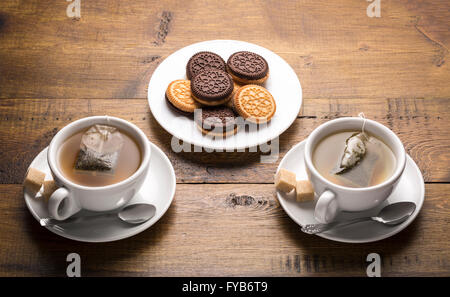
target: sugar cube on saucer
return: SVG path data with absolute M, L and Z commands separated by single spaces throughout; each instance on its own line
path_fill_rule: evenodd
M 42 196 L 44 197 L 45 201 L 48 201 L 51 195 L 58 187 L 54 181 L 55 180 L 45 180 L 43 184 L 44 187 L 43 188 Z
M 296 177 L 295 173 L 285 169 L 280 169 L 275 176 L 275 183 L 276 189 L 277 189 L 283 192 L 288 193 L 295 189 L 296 185 Z
M 303 202 L 310 201 L 314 199 L 314 192 L 313 187 L 310 181 L 308 180 L 298 180 L 296 184 L 296 200 L 299 202 Z
M 37 169 L 33 168 L 29 168 L 24 183 L 25 188 L 32 194 L 34 195 L 39 191 L 42 186 L 44 182 L 45 177 L 45 173 Z

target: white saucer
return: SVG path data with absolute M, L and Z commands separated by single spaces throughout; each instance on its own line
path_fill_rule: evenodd
M 276 138 L 290 126 L 298 115 L 302 102 L 302 88 L 295 72 L 286 61 L 276 54 L 269 50 L 260 46 L 246 42 L 230 40 L 213 40 L 193 44 L 176 51 L 165 59 L 157 68 L 151 77 L 148 89 L 148 100 L 151 111 L 158 123 L 167 131 L 175 137 L 184 141 L 204 148 L 231 151 L 260 145 Z M 276 112 L 266 127 L 260 127 L 258 131 L 248 131 L 241 129 L 235 135 L 222 139 L 213 139 L 202 134 L 196 126 L 193 120 L 179 114 L 168 106 L 165 97 L 166 88 L 173 80 L 186 78 L 186 65 L 190 57 L 200 51 L 210 51 L 218 54 L 226 61 L 231 54 L 238 51 L 252 51 L 264 57 L 269 64 L 270 74 L 268 79 L 263 86 L 269 90 L 276 100 Z
M 121 221 L 117 218 L 100 218 L 93 221 L 68 223 L 63 225 L 64 233 L 53 228 L 49 227 L 47 229 L 61 236 L 78 241 L 89 242 L 106 242 L 118 240 L 130 237 L 139 233 L 145 230 L 157 222 L 164 214 L 171 204 L 175 193 L 176 181 L 174 170 L 167 156 L 155 145 L 150 143 L 152 151 L 149 172 L 140 191 L 132 198 L 129 204 L 140 202 L 145 202 L 153 204 L 156 208 L 156 213 L 154 217 L 145 223 L 138 225 L 132 225 Z M 34 198 L 24 191 L 24 196 L 26 204 L 30 212 L 38 221 L 42 218 L 48 217 L 47 205 L 42 198 Z M 51 175 L 47 160 L 47 147 L 31 162 L 30 166 L 46 173 L 46 179 L 51 179 Z M 83 210 L 74 216 L 91 215 L 94 213 Z
M 422 207 L 424 200 L 425 190 L 423 177 L 419 169 L 416 164 L 408 154 L 407 157 L 406 168 L 397 186 L 389 197 L 379 206 L 373 209 L 361 212 L 342 212 L 337 216 L 336 221 L 341 221 L 361 217 L 372 216 L 378 213 L 381 208 L 391 203 L 403 201 L 410 201 L 415 203 L 417 207 L 412 216 L 402 224 L 390 227 L 374 222 L 365 222 L 331 230 L 317 235 L 327 239 L 341 242 L 354 243 L 363 243 L 381 240 L 391 236 L 399 232 L 405 228 L 416 218 Z M 314 218 L 314 210 L 317 198 L 313 201 L 309 202 L 299 203 L 289 195 L 277 191 L 277 195 L 281 205 L 288 215 L 299 225 L 318 223 Z M 306 139 L 293 147 L 285 156 L 280 163 L 278 169 L 283 168 L 295 172 L 298 180 L 304 180 L 308 179 L 304 161 L 304 150 Z

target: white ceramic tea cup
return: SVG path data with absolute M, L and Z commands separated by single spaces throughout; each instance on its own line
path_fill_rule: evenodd
M 151 153 L 151 148 L 148 140 L 145 134 L 135 125 L 125 120 L 119 118 L 107 116 L 93 116 L 80 119 L 69 124 L 60 130 L 53 138 L 49 146 L 47 157 L 49 166 L 54 180 L 59 187 L 51 196 L 48 203 L 48 209 L 50 216 L 58 220 L 65 220 L 82 209 L 93 211 L 109 211 L 120 207 L 124 205 L 138 192 L 144 181 L 149 168 Z M 136 172 L 126 179 L 117 183 L 108 186 L 94 187 L 85 186 L 77 184 L 67 179 L 60 170 L 58 153 L 61 146 L 66 139 L 79 131 L 96 124 L 100 124 L 111 125 L 124 131 L 130 135 L 135 140 L 141 149 L 142 159 L 140 166 Z
M 316 169 L 312 161 L 312 154 L 317 144 L 325 137 L 333 133 L 344 130 L 361 130 L 364 119 L 357 117 L 346 117 L 332 120 L 321 125 L 312 132 L 306 141 L 305 150 L 305 162 L 308 176 L 314 188 L 315 193 L 319 196 L 315 209 L 314 215 L 317 221 L 324 223 L 328 223 L 333 221 L 339 211 L 348 211 L 352 212 L 368 210 L 382 203 L 390 194 L 396 185 L 405 168 L 406 162 L 406 154 L 402 143 L 395 133 L 383 125 L 373 120 L 365 119 L 365 131 L 380 139 L 391 148 L 396 160 L 396 165 L 393 173 L 388 179 L 381 183 L 374 186 L 362 188 L 356 188 L 346 187 L 332 183 L 323 177 Z

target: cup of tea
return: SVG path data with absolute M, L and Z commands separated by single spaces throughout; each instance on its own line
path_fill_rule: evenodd
M 312 132 L 306 142 L 304 154 L 307 173 L 316 193 L 319 197 L 315 209 L 314 216 L 320 223 L 328 223 L 333 221 L 339 211 L 347 211 L 354 212 L 368 210 L 382 203 L 392 192 L 404 170 L 406 163 L 406 154 L 402 143 L 393 131 L 381 124 L 372 120 L 354 117 L 347 117 L 332 120 L 321 125 Z M 350 168 L 342 168 L 343 159 L 348 148 L 349 139 L 355 136 L 364 138 L 364 155 L 359 161 L 356 157 L 349 163 L 354 165 Z
M 123 119 L 107 116 L 92 116 L 75 121 L 62 128 L 53 138 L 49 146 L 47 157 L 50 170 L 55 182 L 59 187 L 49 198 L 48 209 L 50 216 L 58 220 L 65 220 L 82 209 L 93 211 L 109 211 L 125 205 L 141 188 L 149 169 L 151 153 L 151 147 L 147 138 L 143 131 L 133 124 Z

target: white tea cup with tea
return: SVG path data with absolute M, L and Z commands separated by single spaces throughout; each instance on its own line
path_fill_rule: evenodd
M 63 128 L 54 136 L 49 146 L 47 157 L 51 173 L 55 182 L 59 187 L 50 197 L 48 203 L 48 209 L 50 216 L 58 220 L 65 220 L 82 209 L 93 211 L 109 211 L 124 206 L 141 188 L 149 169 L 151 150 L 149 142 L 143 131 L 133 124 L 123 119 L 107 116 L 93 116 L 74 121 Z
M 308 177 L 314 187 L 314 191 L 319 197 L 315 207 L 314 217 L 321 223 L 328 223 L 334 220 L 339 211 L 347 211 L 354 212 L 368 210 L 382 203 L 392 192 L 404 170 L 406 163 L 406 154 L 402 143 L 395 133 L 383 125 L 375 121 L 357 117 L 347 117 L 332 120 L 321 125 L 312 132 L 306 141 L 305 150 L 305 161 Z

